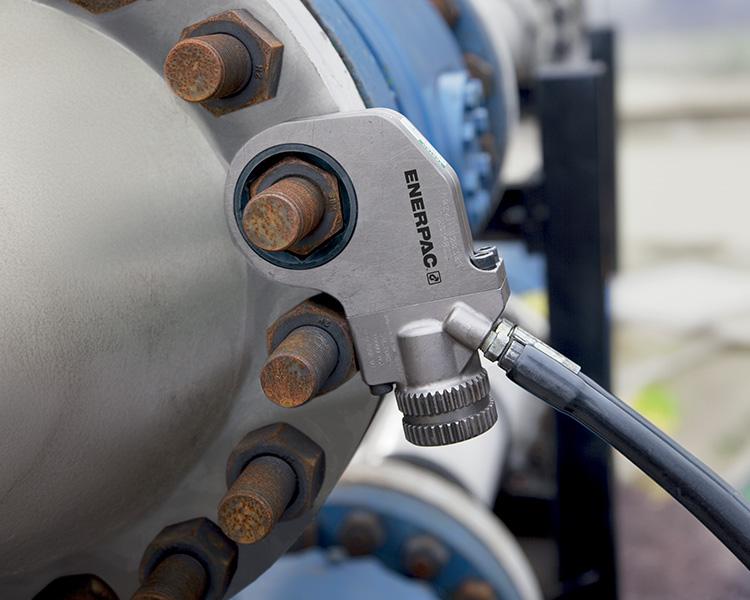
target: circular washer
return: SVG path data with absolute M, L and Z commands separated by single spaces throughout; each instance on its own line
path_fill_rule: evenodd
M 314 147 L 303 144 L 283 144 L 265 150 L 250 161 L 243 170 L 236 184 L 234 194 L 234 211 L 236 224 L 243 238 L 251 249 L 262 258 L 270 263 L 280 267 L 296 270 L 312 269 L 327 263 L 341 253 L 351 239 L 356 225 L 357 211 L 356 194 L 353 184 L 342 166 L 328 154 Z M 268 168 L 282 157 L 289 155 L 304 159 L 336 176 L 339 186 L 342 207 L 343 227 L 337 234 L 306 256 L 298 256 L 288 251 L 278 252 L 268 252 L 253 245 L 246 236 L 242 226 L 242 213 L 249 200 L 249 183 L 253 181 L 258 173 Z

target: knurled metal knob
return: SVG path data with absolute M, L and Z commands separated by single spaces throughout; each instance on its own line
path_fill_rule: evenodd
M 410 443 L 420 446 L 434 446 L 447 445 L 471 439 L 489 430 L 496 423 L 498 416 L 496 406 L 490 396 L 490 386 L 487 372 L 480 367 L 477 371 L 467 374 L 461 379 L 443 387 L 408 389 L 396 389 L 397 404 L 404 415 L 403 422 L 404 433 Z

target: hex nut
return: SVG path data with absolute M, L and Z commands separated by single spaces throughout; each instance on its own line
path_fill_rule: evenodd
M 50 582 L 47 586 L 34 596 L 33 600 L 118 600 L 117 596 L 110 586 L 100 578 L 91 574 L 80 574 L 60 577 Z
M 153 540 L 145 550 L 140 565 L 140 582 L 145 583 L 161 562 L 170 556 L 179 554 L 191 556 L 202 564 L 208 575 L 209 584 L 203 600 L 219 600 L 223 598 L 237 567 L 237 545 L 223 534 L 220 528 L 207 518 L 198 518 L 165 527 Z
M 287 520 L 295 518 L 311 510 L 321 488 L 325 471 L 325 457 L 322 449 L 308 437 L 288 424 L 278 423 L 261 428 L 249 433 L 236 445 L 228 458 L 226 475 L 227 489 L 231 488 L 249 463 L 261 456 L 272 456 L 282 459 L 293 469 L 297 482 L 294 496 L 279 520 Z
M 252 62 L 252 73 L 243 89 L 232 95 L 224 98 L 213 98 L 205 101 L 200 104 L 217 117 L 269 100 L 276 95 L 280 78 L 283 54 L 283 43 L 279 40 L 247 11 L 242 9 L 233 9 L 207 18 L 184 29 L 179 40 L 218 34 L 228 34 L 238 39 L 248 49 Z
M 352 335 L 346 317 L 326 304 L 322 297 L 314 297 L 303 302 L 281 316 L 268 328 L 266 337 L 268 352 L 270 356 L 293 330 L 305 326 L 312 326 L 322 329 L 331 335 L 336 344 L 338 352 L 338 361 L 333 371 L 316 394 L 321 395 L 336 389 L 350 379 L 357 371 L 357 364 Z
M 288 157 L 283 159 L 262 174 L 250 184 L 249 193 L 251 198 L 268 189 L 282 180 L 291 177 L 300 178 L 310 181 L 321 192 L 324 199 L 324 207 L 323 214 L 316 227 L 303 238 L 289 247 L 288 251 L 301 256 L 306 256 L 322 245 L 342 230 L 344 225 L 343 212 L 340 192 L 337 178 L 332 174 L 302 159 L 294 157 Z
M 72 3 L 77 5 L 91 13 L 96 14 L 103 14 L 118 9 L 135 2 L 137 0 L 70 0 Z

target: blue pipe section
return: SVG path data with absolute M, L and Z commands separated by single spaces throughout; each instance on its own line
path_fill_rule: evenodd
M 492 126 L 487 108 L 484 104 L 482 86 L 479 81 L 470 77 L 463 59 L 463 52 L 455 37 L 428 0 L 307 0 L 308 6 L 326 32 L 347 65 L 367 106 L 392 108 L 402 113 L 420 130 L 455 169 L 461 182 L 470 225 L 477 233 L 491 211 L 490 192 L 495 179 L 491 156 L 482 150 L 480 139 Z

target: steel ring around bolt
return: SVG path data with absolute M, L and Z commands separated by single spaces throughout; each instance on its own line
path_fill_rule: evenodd
M 302 326 L 313 326 L 324 330 L 334 339 L 338 352 L 338 361 L 333 371 L 320 388 L 317 395 L 322 395 L 340 386 L 350 378 L 356 368 L 356 360 L 351 335 L 341 323 L 341 319 L 327 318 L 308 312 L 301 312 L 287 319 L 278 326 L 269 342 L 270 349 L 269 354 L 273 352 L 292 331 Z M 330 310 L 325 307 L 321 307 L 325 311 Z
M 235 185 L 234 198 L 234 216 L 236 225 L 242 237 L 253 252 L 270 263 L 280 267 L 296 270 L 315 268 L 325 264 L 340 254 L 348 244 L 354 232 L 357 219 L 357 205 L 355 189 L 345 170 L 335 159 L 317 148 L 303 144 L 290 143 L 266 149 L 251 160 L 242 171 Z M 335 175 L 338 180 L 343 220 L 343 228 L 334 236 L 306 256 L 298 256 L 290 252 L 268 252 L 254 246 L 247 238 L 242 226 L 243 212 L 249 200 L 249 184 L 273 164 L 285 156 L 299 157 Z

